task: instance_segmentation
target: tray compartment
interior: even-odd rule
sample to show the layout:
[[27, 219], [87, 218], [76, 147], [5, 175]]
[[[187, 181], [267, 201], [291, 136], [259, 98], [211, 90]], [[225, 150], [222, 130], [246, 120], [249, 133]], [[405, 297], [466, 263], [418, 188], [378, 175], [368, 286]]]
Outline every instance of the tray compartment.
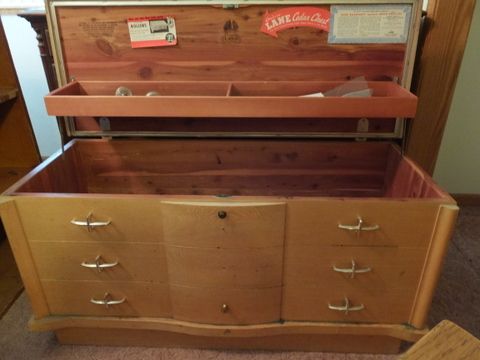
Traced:
[[96, 96], [114, 96], [116, 89], [123, 86], [129, 88], [132, 92], [132, 96], [143, 96], [152, 91], [158, 92], [160, 96], [226, 96], [229, 86], [228, 82], [215, 81], [193, 82], [182, 81], [172, 82], [148, 81], [135, 81], [131, 82], [113, 81], [83, 81], [78, 84], [77, 91], [79, 95]]
[[[229, 82], [225, 81], [200, 81], [196, 82], [180, 81], [161, 82], [155, 81], [138, 82], [74, 81], [46, 96], [45, 100], [48, 114], [58, 116], [94, 116], [159, 117], [237, 117], [245, 119], [281, 117], [306, 118], [318, 118], [322, 117], [345, 118], [361, 116], [375, 118], [411, 117], [415, 115], [417, 100], [415, 96], [395, 83], [387, 81], [368, 82], [368, 87], [373, 89], [373, 97], [333, 97], [313, 98], [300, 96], [335, 88], [343, 82], [269, 81], [258, 82], [252, 81]], [[133, 96], [115, 96], [115, 91], [120, 85], [132, 90]], [[145, 96], [146, 92], [157, 90], [161, 96]]]

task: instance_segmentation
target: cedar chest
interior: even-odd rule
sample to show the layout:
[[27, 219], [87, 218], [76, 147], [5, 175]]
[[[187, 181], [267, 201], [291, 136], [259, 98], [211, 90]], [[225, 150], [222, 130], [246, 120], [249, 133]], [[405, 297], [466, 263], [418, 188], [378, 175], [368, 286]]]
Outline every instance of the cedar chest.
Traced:
[[[49, 0], [47, 5], [58, 76], [64, 86], [45, 97], [50, 115], [65, 116], [67, 129], [73, 140], [3, 194], [0, 205], [1, 217], [33, 307], [31, 330], [54, 330], [60, 343], [202, 347], [206, 348], [397, 352], [401, 341], [415, 342], [426, 332], [425, 322], [458, 209], [453, 199], [435, 184], [427, 174], [401, 152], [406, 120], [415, 116], [416, 97], [408, 92], [420, 21], [421, 1], [381, 1], [387, 9], [408, 9], [407, 38], [399, 43], [374, 42], [333, 43], [325, 31], [303, 26], [285, 29], [274, 36], [259, 31], [267, 13], [310, 7], [332, 12], [344, 9], [382, 11], [378, 1], [301, 1], [169, 2], [93, 1], [71, 2]], [[179, 44], [162, 48], [131, 49], [126, 19], [165, 14], [175, 19]], [[303, 95], [335, 88], [361, 75], [373, 96], [308, 98]], [[118, 87], [128, 87], [133, 96], [115, 96]], [[159, 96], [144, 96], [154, 90]]]

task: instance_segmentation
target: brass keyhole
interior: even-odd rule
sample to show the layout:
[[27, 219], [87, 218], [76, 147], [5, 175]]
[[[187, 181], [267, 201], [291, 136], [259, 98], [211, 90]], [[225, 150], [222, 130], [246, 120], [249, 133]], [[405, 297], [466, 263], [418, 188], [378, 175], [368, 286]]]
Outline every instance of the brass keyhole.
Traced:
[[227, 217], [227, 213], [224, 211], [222, 210], [217, 213], [219, 214], [217, 214], [220, 219], [225, 219]]

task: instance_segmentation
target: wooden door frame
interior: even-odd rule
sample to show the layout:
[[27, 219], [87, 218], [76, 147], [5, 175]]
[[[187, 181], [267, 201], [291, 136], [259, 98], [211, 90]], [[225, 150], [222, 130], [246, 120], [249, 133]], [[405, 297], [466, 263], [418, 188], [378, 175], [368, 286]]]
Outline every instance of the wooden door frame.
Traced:
[[452, 100], [474, 12], [476, 0], [429, 0], [428, 7], [414, 73], [413, 89], [419, 98], [417, 114], [409, 129], [407, 141], [406, 153], [423, 167], [429, 174], [433, 174]]

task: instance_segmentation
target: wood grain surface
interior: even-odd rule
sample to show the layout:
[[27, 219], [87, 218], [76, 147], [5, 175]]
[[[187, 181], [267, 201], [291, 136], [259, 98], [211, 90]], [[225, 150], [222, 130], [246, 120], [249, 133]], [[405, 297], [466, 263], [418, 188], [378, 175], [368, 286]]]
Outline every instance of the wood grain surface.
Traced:
[[[57, 116], [98, 116], [163, 117], [224, 117], [243, 118], [247, 121], [257, 118], [287, 117], [296, 118], [350, 118], [359, 116], [371, 118], [415, 117], [417, 100], [415, 96], [395, 83], [387, 81], [365, 82], [351, 88], [372, 89], [372, 96], [364, 97], [335, 96], [317, 97], [304, 97], [303, 95], [327, 91], [339, 87], [343, 82], [286, 82], [282, 81], [270, 82], [209, 82], [135, 82], [121, 81], [115, 82], [83, 81], [79, 83], [74, 81], [46, 96], [45, 101], [48, 113]], [[134, 96], [115, 96], [116, 88], [125, 87], [131, 90]], [[157, 91], [159, 96], [144, 96], [149, 91]], [[226, 95], [231, 84], [231, 91]]]
[[458, 215], [459, 209], [455, 204], [442, 204], [439, 209], [434, 231], [430, 242], [427, 256], [420, 283], [418, 288], [414, 307], [411, 315], [410, 324], [418, 328], [424, 327], [427, 320], [427, 317], [436, 287], [441, 274], [441, 270], [450, 239], [454, 230], [454, 226]]
[[[170, 298], [169, 296], [168, 285], [144, 282], [114, 282], [92, 281], [75, 281], [43, 280], [42, 284], [51, 314], [58, 315], [114, 316], [159, 317], [171, 317]], [[108, 306], [95, 304], [91, 303], [90, 299], [103, 300], [106, 293], [110, 294], [112, 300], [120, 300], [126, 298], [122, 304]]]
[[[31, 241], [30, 246], [39, 276], [42, 280], [70, 280], [123, 281], [164, 282], [168, 281], [168, 275], [165, 252], [162, 243], [92, 242], [69, 242]], [[119, 263], [115, 267], [99, 270], [93, 268], [86, 268], [80, 265], [84, 262], [94, 264], [97, 256], [101, 257], [101, 263]]]
[[[401, 289], [391, 287], [380, 296], [374, 288], [368, 287], [353, 288], [346, 283], [321, 281], [317, 285], [311, 286], [300, 284], [286, 287], [283, 292], [282, 303], [282, 319], [290, 321], [327, 321], [349, 323], [355, 322], [366, 323], [399, 324], [408, 323], [410, 314], [415, 298], [415, 286], [411, 286]], [[362, 310], [347, 312], [329, 309], [329, 305], [345, 307], [345, 298], [348, 298], [351, 307], [364, 305]]]
[[23, 177], [23, 176], [29, 172], [30, 168], [20, 167], [0, 167], [0, 194], [6, 190], [17, 181]]
[[20, 272], [21, 278], [25, 287], [26, 292], [30, 299], [33, 312], [35, 318], [41, 318], [50, 314], [50, 312], [40, 280], [38, 276], [28, 243], [18, 211], [15, 202], [11, 199], [7, 197], [0, 197], [0, 217], [6, 232], [14, 257], [17, 266]]
[[[289, 287], [298, 284], [314, 286], [320, 282], [324, 282], [348, 286], [352, 291], [363, 288], [368, 288], [371, 293], [381, 296], [392, 288], [407, 288], [418, 282], [423, 268], [426, 251], [416, 248], [369, 246], [345, 246], [297, 245], [293, 243], [285, 249], [284, 266], [284, 286]], [[352, 278], [352, 274], [333, 271], [335, 267], [345, 269], [352, 269], [352, 259], [355, 263], [356, 269], [370, 269], [371, 271], [357, 274]]]
[[[344, 80], [363, 75], [372, 80], [383, 80], [402, 76], [406, 44], [392, 44], [333, 45], [327, 44], [327, 33], [312, 28], [297, 28], [279, 33], [277, 38], [270, 37], [260, 31], [262, 19], [266, 10], [271, 12], [283, 7], [276, 5], [254, 5], [231, 9], [202, 5], [191, 6], [105, 7], [100, 11], [94, 7], [58, 7], [57, 12], [60, 28], [67, 78], [74, 77], [79, 80], [97, 79], [117, 80], [120, 73], [123, 80], [311, 80]], [[127, 18], [167, 13], [175, 18], [179, 45], [161, 48], [132, 49], [126, 22]]]
[[[0, 70], [0, 111], [0, 168], [31, 168], [40, 162], [40, 155], [37, 146], [28, 114], [20, 88], [2, 23], [0, 22]], [[2, 191], [0, 183], [0, 194]]]
[[60, 344], [88, 344], [116, 346], [134, 346], [188, 348], [236, 350], [265, 350], [278, 351], [283, 350], [340, 352], [392, 354], [399, 352], [401, 340], [382, 335], [376, 336], [327, 334], [300, 334], [296, 332], [292, 334], [258, 337], [250, 337], [234, 338], [223, 336], [193, 336], [167, 331], [132, 329], [122, 329], [114, 328], [104, 329], [96, 327], [88, 328], [67, 327], [54, 332]]
[[[120, 6], [103, 8], [99, 11], [98, 7], [58, 6], [56, 15], [59, 25], [58, 39], [63, 56], [57, 67], [64, 84], [72, 80], [159, 80], [164, 81], [235, 80], [260, 81], [299, 80], [328, 80], [347, 81], [363, 75], [368, 80], [399, 81], [406, 86], [410, 84], [413, 47], [409, 44], [328, 44], [328, 33], [316, 29], [300, 27], [281, 32], [276, 39], [259, 31], [266, 10], [272, 12], [285, 6], [269, 4], [242, 6], [237, 9], [223, 9], [218, 6]], [[309, 113], [307, 103], [300, 106], [282, 106], [282, 117], [290, 112], [298, 121], [278, 125], [275, 121], [265, 124], [265, 118], [259, 123], [245, 122], [243, 117], [220, 122], [181, 120], [162, 122], [139, 119], [129, 121], [110, 119], [111, 129], [110, 136], [145, 133], [166, 136], [179, 131], [185, 134], [202, 133], [209, 136], [224, 134], [246, 137], [256, 134], [301, 133], [305, 136], [321, 136], [325, 134], [357, 134], [357, 120], [335, 122], [320, 120], [315, 115], [309, 120], [297, 117], [299, 109]], [[175, 18], [177, 26], [178, 44], [172, 47], [131, 49], [126, 18], [149, 15], [153, 13], [163, 14], [167, 13]], [[105, 133], [93, 117], [80, 117], [73, 120], [71, 127], [78, 134], [93, 136]], [[393, 117], [377, 121], [373, 118], [367, 133], [380, 133], [384, 136], [398, 137], [398, 124]], [[279, 106], [278, 100], [266, 113], [264, 104], [260, 100], [256, 106], [236, 106], [245, 117], [247, 108], [252, 116], [273, 116], [272, 110]], [[392, 102], [382, 105], [383, 99], [378, 104], [363, 109], [378, 117], [378, 108], [398, 116], [412, 106], [394, 107]], [[198, 102], [187, 107], [181, 102], [170, 102], [176, 109], [176, 117], [183, 111], [200, 115], [205, 108]], [[324, 115], [329, 111], [342, 109], [335, 116], [341, 116], [351, 106], [319, 107], [309, 109]], [[225, 102], [212, 104], [208, 109], [232, 116], [232, 112], [220, 111]], [[413, 40], [418, 29], [418, 17], [416, 14], [412, 24]], [[165, 115], [170, 106], [155, 106]], [[146, 111], [143, 115], [147, 115], [149, 107], [144, 104], [137, 107]], [[71, 107], [64, 107], [62, 111], [71, 111]], [[328, 9], [330, 5], [316, 5]], [[236, 99], [237, 104], [245, 99]], [[83, 112], [91, 107], [82, 107]], [[118, 106], [111, 104], [111, 110]], [[65, 74], [61, 71], [64, 63]]]
[[444, 320], [423, 337], [411, 348], [404, 354], [398, 360], [472, 360], [480, 358], [480, 341], [463, 329], [448, 320]]
[[18, 89], [13, 87], [10, 87], [0, 86], [0, 105], [4, 103], [17, 97], [18, 93]]
[[8, 192], [130, 194], [186, 195], [301, 196], [413, 198], [437, 198], [453, 203], [453, 199], [436, 185], [428, 175], [416, 164], [401, 154], [395, 145], [381, 142], [355, 143], [271, 140], [256, 142], [245, 140], [117, 140], [113, 141], [97, 140], [75, 140], [67, 145], [65, 153], [55, 154], [9, 190]]
[[90, 328], [95, 327], [103, 329], [120, 329], [170, 331], [190, 335], [211, 336], [228, 338], [245, 337], [251, 340], [255, 338], [264, 339], [269, 336], [284, 335], [292, 336], [296, 334], [339, 335], [351, 335], [372, 337], [385, 336], [412, 342], [417, 341], [429, 331], [414, 329], [405, 325], [375, 324], [363, 324], [320, 322], [276, 322], [263, 324], [243, 325], [223, 325], [203, 324], [166, 318], [130, 318], [104, 317], [100, 323], [98, 317], [78, 316], [50, 316], [42, 319], [30, 319], [29, 326], [33, 331], [58, 330], [64, 328]]
[[[316, 201], [293, 199], [288, 204], [288, 209], [286, 221], [286, 246], [310, 245], [315, 246], [323, 245], [334, 246], [357, 246], [408, 247], [423, 248], [427, 247], [432, 237], [437, 216], [439, 203], [424, 201], [401, 201], [395, 200], [385, 201], [373, 199], [360, 200], [356, 199], [343, 200], [333, 199], [326, 201]], [[357, 225], [359, 215], [362, 219], [365, 226], [379, 225], [379, 229], [375, 231], [363, 231], [359, 232], [340, 229], [337, 225]]]
[[[74, 198], [53, 197], [45, 198], [30, 196], [32, 197], [23, 197], [15, 201], [18, 207], [26, 236], [29, 241], [92, 242], [123, 242], [156, 243], [162, 241], [162, 223], [160, 219], [160, 202], [153, 199], [138, 198], [134, 199], [121, 199], [113, 197], [100, 199], [88, 199], [78, 196]], [[71, 223], [73, 219], [85, 221], [90, 212], [92, 216], [92, 221], [106, 222], [111, 221], [109, 225], [89, 231], [85, 226], [78, 226]], [[146, 228], [145, 224], [149, 224]]]
[[281, 286], [250, 289], [234, 289], [227, 287], [221, 288], [191, 287], [174, 285], [170, 285], [170, 294], [172, 302], [173, 317], [178, 320], [182, 320], [200, 323], [242, 325], [266, 323], [279, 321], [280, 317], [282, 298], [282, 290]]
[[277, 247], [236, 249], [220, 249], [188, 247], [167, 245], [166, 250], [168, 265], [168, 274], [170, 283], [174, 284], [191, 286], [243, 288], [278, 286], [282, 285], [283, 244]]
[[[261, 142], [221, 140], [196, 140], [128, 141], [117, 140], [112, 142], [98, 141], [77, 141], [73, 147], [77, 150], [78, 176], [88, 193], [108, 193], [220, 195], [239, 195], [310, 196], [314, 195], [345, 196], [382, 196], [385, 178], [385, 169], [390, 143], [353, 143], [348, 146], [339, 142], [279, 141], [266, 140]], [[27, 182], [21, 189], [45, 192], [37, 185], [29, 187]], [[38, 183], [39, 174], [30, 182]], [[60, 185], [57, 191], [63, 191]]]
[[[340, 122], [338, 118], [323, 118], [321, 122], [314, 118], [288, 118], [284, 117], [256, 118], [254, 122], [232, 117], [224, 118], [201, 117], [197, 118], [165, 117], [160, 121], [154, 117], [141, 117], [141, 129], [139, 130], [138, 118], [133, 117], [109, 117], [111, 131], [118, 134], [136, 130], [136, 134], [142, 134], [149, 136], [156, 132], [160, 132], [166, 135], [177, 136], [181, 134], [200, 135], [209, 135], [225, 136], [229, 133], [240, 137], [246, 134], [256, 134], [268, 137], [274, 134], [278, 134], [289, 137], [294, 134], [299, 137], [314, 136], [330, 132], [353, 133], [358, 133], [358, 118], [342, 118]], [[379, 134], [392, 133], [395, 129], [395, 119], [383, 118], [370, 118], [369, 123], [369, 134]], [[86, 117], [76, 117], [74, 121], [76, 130], [91, 134], [102, 129], [98, 118]]]
[[417, 65], [416, 74], [416, 93], [419, 98], [417, 114], [411, 126], [406, 153], [430, 174], [433, 173], [445, 126], [448, 117], [458, 75], [462, 60], [476, 1], [472, 0], [430, 0], [428, 4], [427, 15], [425, 22], [425, 39]]
[[[285, 203], [237, 202], [228, 201], [223, 203], [207, 202], [208, 203], [172, 201], [162, 203], [162, 223], [164, 238], [167, 245], [198, 248], [209, 248], [213, 250], [230, 249], [239, 249], [244, 250], [262, 248], [283, 247], [284, 235]], [[224, 213], [226, 217], [220, 218], [219, 213]]]

